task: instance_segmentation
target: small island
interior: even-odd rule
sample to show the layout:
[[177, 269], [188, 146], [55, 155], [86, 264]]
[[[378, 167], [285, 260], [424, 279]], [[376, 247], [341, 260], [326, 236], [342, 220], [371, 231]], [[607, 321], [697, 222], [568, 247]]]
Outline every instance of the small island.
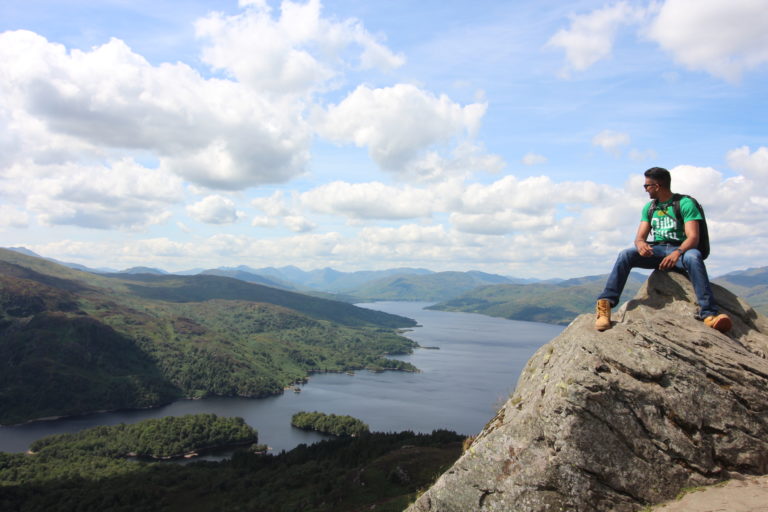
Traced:
[[343, 437], [347, 436], [354, 437], [369, 433], [369, 426], [360, 420], [351, 416], [345, 415], [326, 414], [319, 412], [306, 412], [302, 411], [293, 415], [291, 422], [292, 426], [305, 430], [311, 430], [331, 435]]
[[148, 459], [162, 460], [195, 456], [201, 452], [255, 444], [258, 440], [258, 433], [240, 417], [219, 417], [214, 414], [191, 414], [179, 417], [167, 417], [146, 420], [133, 424], [122, 424], [111, 426], [100, 426], [70, 434], [60, 434], [46, 437], [31, 444], [29, 452], [33, 455], [61, 454], [68, 453], [73, 456], [83, 452], [104, 457], [136, 457]]

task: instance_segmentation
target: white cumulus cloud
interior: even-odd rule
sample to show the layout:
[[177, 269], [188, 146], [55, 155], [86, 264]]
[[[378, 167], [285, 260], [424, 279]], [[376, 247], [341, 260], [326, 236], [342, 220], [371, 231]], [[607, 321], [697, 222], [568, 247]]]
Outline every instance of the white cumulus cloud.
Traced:
[[[16, 178], [11, 185], [5, 184], [2, 188], [18, 197], [26, 197], [26, 209], [35, 214], [40, 222], [47, 225], [71, 225], [101, 229], [122, 229], [135, 230], [163, 222], [170, 217], [169, 207], [182, 199], [182, 180], [158, 170], [147, 169], [128, 158], [107, 166], [81, 166], [70, 164], [53, 167], [47, 165], [44, 169], [24, 168], [33, 171], [25, 178]], [[45, 176], [34, 176], [43, 171]]]
[[231, 199], [218, 195], [210, 195], [191, 205], [187, 206], [187, 213], [192, 217], [200, 222], [214, 224], [229, 224], [235, 222], [244, 215], [242, 212], [237, 211], [235, 203]]
[[521, 181], [511, 174], [488, 185], [475, 183], [467, 186], [461, 195], [461, 212], [475, 214], [493, 214], [508, 209], [520, 210], [543, 215], [554, 206], [559, 199], [557, 195], [558, 186], [549, 178], [545, 176], [527, 178]]
[[646, 13], [644, 9], [634, 7], [624, 0], [611, 5], [582, 15], [575, 15], [571, 17], [571, 26], [567, 29], [562, 29], [548, 40], [547, 46], [559, 47], [565, 50], [567, 62], [567, 67], [563, 70], [566, 74], [571, 70], [582, 71], [588, 68], [600, 60], [610, 56], [618, 29], [623, 25], [638, 23]]
[[487, 105], [478, 103], [460, 106], [445, 95], [436, 96], [411, 84], [398, 84], [391, 87], [374, 89], [364, 85], [358, 87], [337, 105], [331, 105], [325, 112], [317, 114], [316, 123], [318, 132], [323, 136], [337, 143], [353, 143], [359, 147], [367, 147], [372, 158], [384, 169], [396, 173], [403, 172], [409, 163], [413, 162], [432, 146], [451, 143], [474, 135], [486, 110]]
[[740, 172], [745, 176], [753, 180], [757, 183], [763, 186], [768, 186], [768, 147], [763, 146], [752, 152], [749, 147], [744, 146], [739, 148], [729, 151], [727, 155], [727, 160], [730, 167]]
[[500, 156], [486, 153], [482, 147], [469, 141], [462, 141], [452, 151], [446, 152], [431, 150], [424, 152], [421, 156], [410, 161], [397, 171], [397, 176], [404, 180], [427, 183], [445, 183], [457, 178], [465, 178], [479, 172], [494, 174], [501, 172], [507, 164]]
[[293, 203], [293, 197], [281, 190], [278, 190], [268, 197], [264, 197], [256, 198], [251, 201], [251, 205], [266, 213], [267, 215], [275, 217], [281, 217], [291, 215], [294, 210]]
[[214, 12], [196, 23], [197, 35], [211, 42], [203, 51], [203, 60], [215, 69], [225, 70], [239, 81], [260, 92], [278, 96], [289, 94], [303, 95], [332, 86], [331, 81], [344, 69], [345, 63], [341, 54], [353, 47], [357, 53], [357, 66], [361, 68], [375, 67], [389, 69], [401, 66], [405, 58], [395, 54], [366, 30], [356, 19], [331, 20], [321, 16], [322, 6], [320, 0], [310, 0], [302, 4], [286, 0], [281, 3], [279, 16], [273, 16], [273, 12], [264, 1], [241, 3], [247, 10], [233, 17]]
[[[673, 191], [693, 195], [703, 206], [707, 216], [712, 241], [733, 241], [743, 244], [745, 239], [747, 248], [764, 246], [768, 241], [768, 198], [765, 192], [765, 186], [753, 178], [761, 179], [759, 175], [742, 175], [725, 179], [720, 171], [711, 167], [701, 167], [689, 165], [680, 165], [671, 169]], [[720, 246], [718, 254], [732, 253], [735, 258], [743, 257], [735, 246]]]
[[384, 245], [403, 243], [414, 243], [436, 245], [445, 245], [450, 243], [450, 238], [444, 227], [439, 225], [431, 226], [424, 226], [412, 224], [400, 226], [396, 228], [381, 228], [375, 227], [365, 228], [361, 230], [361, 238], [366, 241]]
[[467, 233], [491, 235], [502, 235], [518, 231], [541, 230], [555, 223], [554, 210], [546, 210], [534, 214], [511, 210], [502, 210], [491, 213], [476, 214], [472, 213], [453, 213], [450, 217], [451, 225], [460, 232]]
[[237, 189], [259, 184], [283, 182], [302, 173], [308, 156], [309, 129], [290, 105], [270, 103], [238, 82], [203, 78], [197, 71], [182, 63], [153, 66], [117, 38], [89, 51], [71, 50], [28, 31], [0, 33], [0, 59], [3, 63], [3, 73], [0, 77], [0, 109], [9, 111], [14, 122], [9, 128], [10, 135], [20, 140], [45, 141], [41, 148], [30, 145], [16, 159], [32, 158], [39, 162], [61, 163], [99, 157], [104, 153], [123, 154], [133, 151], [149, 152], [159, 158], [163, 168], [196, 183], [214, 188]]
[[385, 185], [379, 182], [353, 184], [337, 181], [318, 187], [301, 195], [301, 202], [318, 213], [341, 215], [357, 219], [403, 219], [425, 217], [431, 216], [432, 210], [433, 196], [430, 191], [411, 187], [399, 188]]
[[572, 71], [583, 71], [611, 55], [618, 31], [624, 26], [642, 25], [640, 30], [645, 37], [655, 42], [678, 62], [690, 70], [703, 71], [732, 82], [738, 81], [743, 73], [765, 65], [768, 61], [768, 10], [764, 0], [666, 0], [659, 2], [648, 2], [644, 8], [623, 0], [587, 13], [572, 16], [570, 27], [560, 30], [548, 40], [547, 46], [562, 48], [566, 54], [566, 65], [563, 71], [566, 76]]
[[264, 213], [266, 215], [256, 216], [252, 221], [252, 226], [266, 228], [279, 226], [281, 225], [294, 232], [299, 233], [304, 233], [315, 230], [317, 225], [304, 215], [301, 208], [301, 201], [297, 193], [287, 194], [282, 190], [274, 192], [271, 196], [253, 199], [250, 204]]
[[304, 233], [312, 231], [318, 226], [310, 220], [304, 216], [300, 215], [289, 215], [284, 218], [284, 225], [290, 230], [297, 233]]
[[715, 76], [736, 82], [744, 72], [768, 64], [768, 6], [764, 0], [665, 0], [648, 31], [649, 37], [656, 41], [680, 63], [690, 69], [705, 71]]

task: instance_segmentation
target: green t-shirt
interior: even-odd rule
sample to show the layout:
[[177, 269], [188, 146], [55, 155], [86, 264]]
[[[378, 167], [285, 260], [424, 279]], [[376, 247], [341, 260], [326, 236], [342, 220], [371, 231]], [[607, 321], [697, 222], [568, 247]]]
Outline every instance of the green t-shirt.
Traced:
[[651, 233], [652, 239], [657, 242], [672, 242], [678, 244], [683, 242], [686, 238], [684, 227], [684, 223], [691, 220], [702, 220], [703, 218], [701, 213], [690, 198], [684, 196], [680, 201], [680, 207], [683, 223], [677, 223], [672, 200], [662, 203], [660, 201], [655, 209], [653, 219], [649, 219], [648, 214], [652, 202], [647, 203], [642, 210], [641, 221], [650, 222], [652, 228]]

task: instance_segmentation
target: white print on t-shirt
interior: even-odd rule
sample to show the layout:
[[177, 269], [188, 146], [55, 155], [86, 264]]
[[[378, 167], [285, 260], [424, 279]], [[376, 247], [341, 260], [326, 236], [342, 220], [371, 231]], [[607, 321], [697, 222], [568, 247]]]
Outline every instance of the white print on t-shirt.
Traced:
[[651, 220], [651, 225], [653, 229], [653, 234], [655, 240], [658, 232], [665, 239], [679, 241], [677, 230], [677, 221], [661, 210], [660, 212], [663, 216], [657, 216], [655, 211], [654, 217]]

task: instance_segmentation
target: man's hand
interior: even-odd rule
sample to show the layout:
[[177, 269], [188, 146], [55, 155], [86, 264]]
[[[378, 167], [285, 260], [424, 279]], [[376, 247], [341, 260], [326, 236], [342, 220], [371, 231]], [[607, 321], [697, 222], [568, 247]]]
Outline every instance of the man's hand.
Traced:
[[637, 240], [635, 244], [639, 254], [644, 257], [650, 257], [654, 255], [652, 248], [646, 241], [642, 240]]
[[653, 256], [653, 249], [646, 241], [651, 230], [651, 226], [649, 222], [645, 221], [641, 221], [639, 225], [635, 239], [635, 246], [639, 254], [643, 257], [649, 257]]
[[666, 256], [659, 265], [659, 269], [664, 270], [668, 270], [674, 268], [680, 256], [680, 252], [676, 250]]

